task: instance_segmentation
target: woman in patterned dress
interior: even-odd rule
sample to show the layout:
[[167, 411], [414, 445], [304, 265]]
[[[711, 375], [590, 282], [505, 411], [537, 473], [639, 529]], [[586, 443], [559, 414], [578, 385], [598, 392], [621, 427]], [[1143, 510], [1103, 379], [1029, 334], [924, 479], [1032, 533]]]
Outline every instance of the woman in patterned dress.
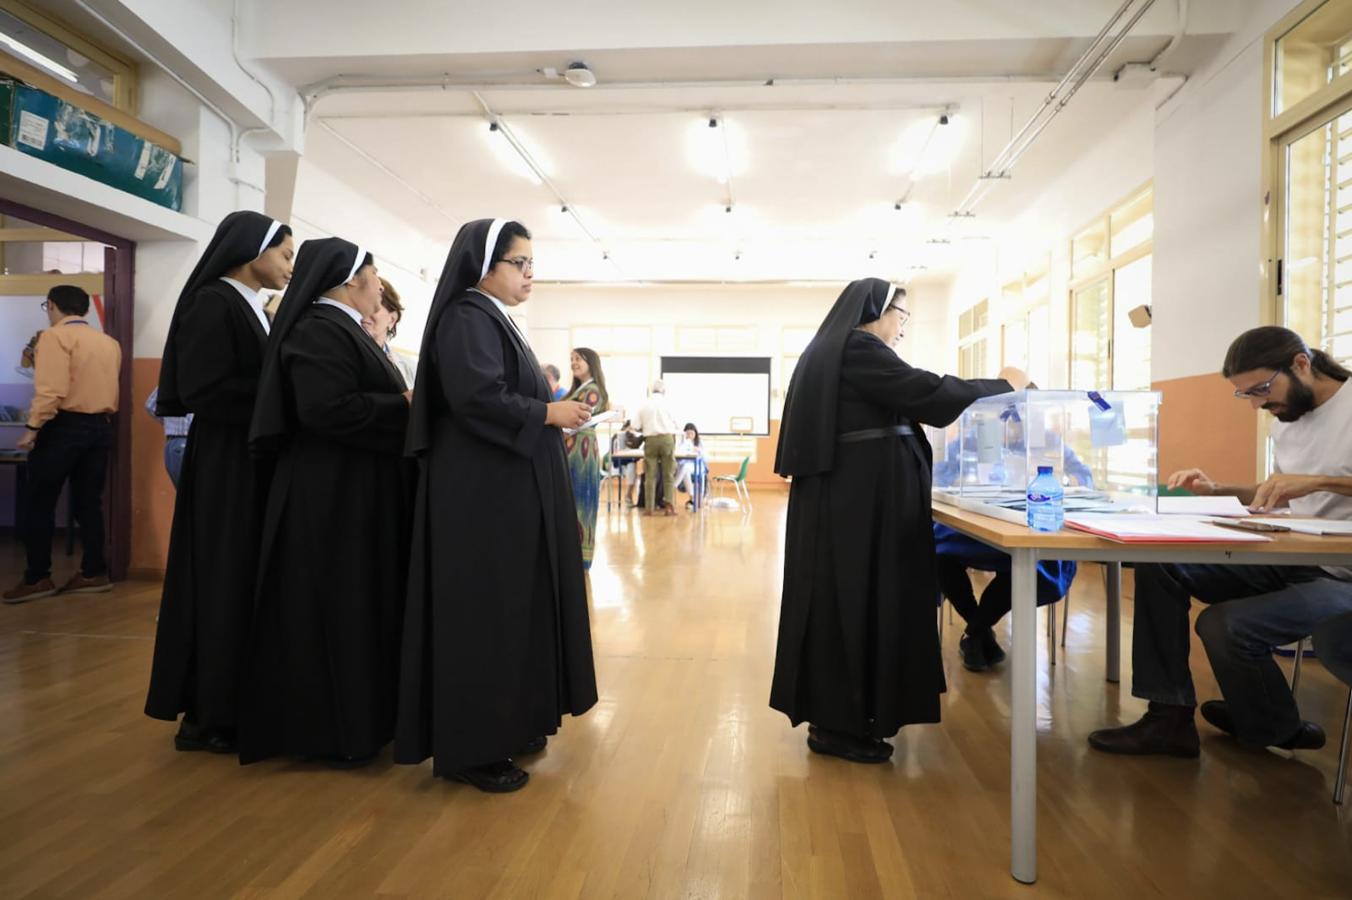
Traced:
[[[574, 434], [564, 434], [564, 444], [574, 492], [584, 569], [590, 570], [595, 546], [595, 530], [599, 504], [602, 446], [594, 428], [585, 428]], [[608, 410], [608, 397], [599, 356], [593, 349], [579, 347], [573, 351], [570, 358], [573, 381], [566, 399], [588, 404], [595, 415]]]

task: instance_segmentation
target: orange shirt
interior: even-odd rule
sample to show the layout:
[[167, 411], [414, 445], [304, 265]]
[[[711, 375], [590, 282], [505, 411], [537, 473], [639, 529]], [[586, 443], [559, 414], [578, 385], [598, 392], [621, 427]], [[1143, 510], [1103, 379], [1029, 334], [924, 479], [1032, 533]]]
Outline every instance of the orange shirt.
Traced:
[[121, 361], [121, 347], [114, 339], [95, 330], [80, 316], [67, 316], [41, 334], [35, 349], [34, 385], [35, 393], [28, 420], [29, 428], [40, 428], [60, 411], [84, 413], [114, 413], [118, 407], [118, 385]]

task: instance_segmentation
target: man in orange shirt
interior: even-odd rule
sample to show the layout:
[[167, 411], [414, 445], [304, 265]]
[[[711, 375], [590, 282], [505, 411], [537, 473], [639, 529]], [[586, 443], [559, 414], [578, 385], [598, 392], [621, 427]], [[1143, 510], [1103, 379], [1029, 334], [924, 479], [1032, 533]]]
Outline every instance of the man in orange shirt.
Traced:
[[65, 592], [100, 592], [112, 589], [107, 570], [102, 499], [112, 435], [110, 415], [117, 411], [121, 348], [115, 340], [95, 330], [86, 319], [91, 297], [77, 286], [54, 286], [43, 305], [52, 327], [43, 331], [35, 349], [34, 396], [27, 423], [28, 432], [17, 442], [18, 449], [28, 451], [28, 495], [24, 531], [28, 562], [23, 580], [2, 596], [6, 603], [19, 603], [52, 595], [58, 591], [50, 576], [55, 507], [65, 481], [70, 480], [75, 519], [80, 526], [83, 548], [82, 567], [60, 589]]

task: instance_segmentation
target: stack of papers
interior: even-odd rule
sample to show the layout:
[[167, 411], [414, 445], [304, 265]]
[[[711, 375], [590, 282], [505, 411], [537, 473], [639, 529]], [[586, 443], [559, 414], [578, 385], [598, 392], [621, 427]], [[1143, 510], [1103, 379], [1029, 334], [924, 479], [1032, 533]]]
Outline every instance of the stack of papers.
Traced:
[[1199, 520], [1169, 515], [1165, 516], [1136, 514], [1083, 514], [1065, 517], [1066, 526], [1111, 540], [1126, 543], [1249, 543], [1266, 542], [1272, 539], [1261, 535], [1230, 530]]
[[1158, 512], [1162, 514], [1241, 518], [1250, 515], [1248, 510], [1235, 496], [1159, 496], [1158, 501]]

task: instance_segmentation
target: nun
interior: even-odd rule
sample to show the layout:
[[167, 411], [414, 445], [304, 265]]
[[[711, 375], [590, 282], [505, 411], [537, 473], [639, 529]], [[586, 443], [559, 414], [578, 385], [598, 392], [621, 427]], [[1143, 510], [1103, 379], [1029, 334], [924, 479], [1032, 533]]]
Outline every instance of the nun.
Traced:
[[426, 323], [411, 415], [408, 450], [419, 459], [395, 749], [396, 763], [415, 764], [433, 758], [433, 774], [493, 793], [516, 791], [529, 779], [514, 759], [543, 750], [565, 714], [580, 716], [597, 702], [582, 555], [561, 429], [580, 427], [590, 418], [590, 407], [577, 401], [553, 401], [538, 360], [508, 312], [530, 299], [534, 272], [529, 232], [517, 222], [483, 219], [464, 224], [454, 240]]
[[360, 324], [381, 306], [381, 286], [371, 254], [340, 238], [306, 241], [300, 248], [293, 279], [275, 318], [250, 434], [251, 449], [259, 456], [277, 455], [265, 512], [254, 617], [241, 683], [239, 749], [242, 764], [278, 755], [318, 759], [340, 769], [368, 764], [394, 736], [400, 634], [407, 572], [408, 520], [412, 481], [403, 452], [411, 399], [399, 372]]
[[842, 292], [796, 366], [786, 397], [774, 471], [792, 479], [786, 525], [785, 564], [779, 630], [770, 704], [796, 725], [809, 721], [809, 749], [860, 763], [885, 763], [894, 751], [889, 741], [904, 724], [939, 721], [939, 695], [945, 688], [935, 616], [938, 589], [930, 502], [932, 453], [919, 425], [947, 425], [978, 398], [1012, 390], [1004, 379], [967, 381], [910, 367], [893, 350], [909, 317], [904, 290], [876, 278], [851, 282]]
[[269, 331], [261, 290], [283, 291], [292, 276], [294, 248], [290, 227], [257, 213], [243, 210], [225, 217], [191, 274], [175, 306], [162, 359], [156, 412], [160, 417], [194, 415], [187, 440], [177, 492], [145, 713], [170, 722], [184, 715], [174, 743], [179, 751], [235, 752], [237, 681], [252, 609], [262, 505], [267, 490], [268, 470], [251, 460], [247, 440]]

